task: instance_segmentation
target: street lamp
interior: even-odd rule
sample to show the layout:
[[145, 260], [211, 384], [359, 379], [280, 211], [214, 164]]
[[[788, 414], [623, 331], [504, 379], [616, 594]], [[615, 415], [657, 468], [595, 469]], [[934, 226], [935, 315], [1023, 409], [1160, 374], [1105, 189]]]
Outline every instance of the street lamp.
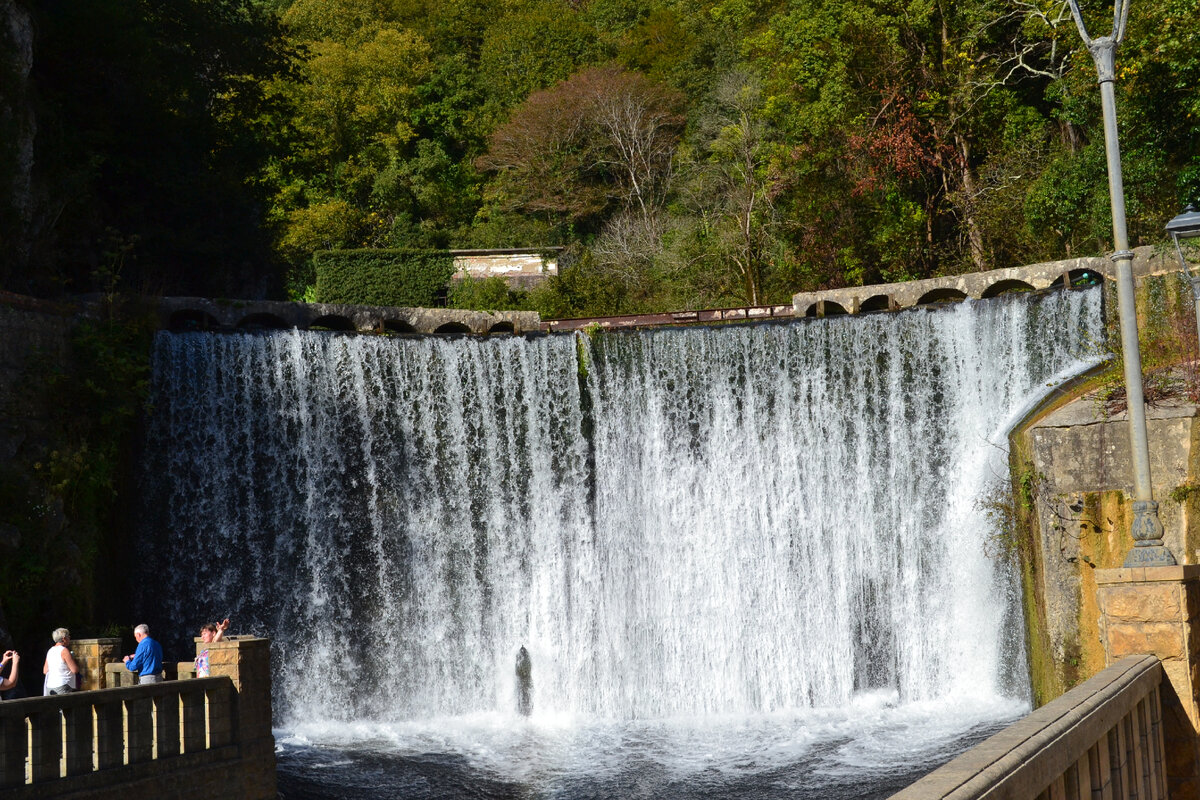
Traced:
[[1183, 273], [1191, 281], [1195, 300], [1197, 320], [1198, 340], [1200, 342], [1200, 272], [1193, 272], [1180, 244], [1180, 239], [1200, 237], [1200, 212], [1195, 211], [1194, 205], [1190, 204], [1185, 207], [1184, 211], [1167, 223], [1166, 230], [1171, 235], [1177, 251]]
[[1115, 50], [1123, 37], [1129, 14], [1129, 0], [1115, 0], [1113, 35], [1093, 39], [1087, 32], [1076, 0], [1068, 0], [1078, 30], [1095, 63], [1101, 92], [1114, 241], [1114, 251], [1110, 257], [1116, 264], [1117, 290], [1134, 484], [1132, 534], [1135, 544], [1125, 558], [1123, 567], [1170, 566], [1178, 563], [1162, 541], [1163, 529], [1151, 486], [1140, 351], [1138, 339], [1132, 266], [1133, 252], [1129, 250], [1115, 104]]

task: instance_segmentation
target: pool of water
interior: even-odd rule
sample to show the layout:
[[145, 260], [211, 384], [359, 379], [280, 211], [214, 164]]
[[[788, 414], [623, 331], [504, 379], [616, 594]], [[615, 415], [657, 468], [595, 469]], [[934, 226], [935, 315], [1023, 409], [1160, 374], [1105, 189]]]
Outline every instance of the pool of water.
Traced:
[[900, 705], [887, 693], [860, 695], [845, 707], [743, 717], [716, 717], [629, 721], [486, 714], [408, 722], [297, 722], [276, 730], [280, 796], [288, 800], [324, 798], [458, 798], [476, 800], [586, 800], [604, 798], [717, 798], [767, 800], [774, 798], [845, 800], [888, 797], [1028, 711], [1027, 703], [1017, 700], [952, 699], [940, 702]]

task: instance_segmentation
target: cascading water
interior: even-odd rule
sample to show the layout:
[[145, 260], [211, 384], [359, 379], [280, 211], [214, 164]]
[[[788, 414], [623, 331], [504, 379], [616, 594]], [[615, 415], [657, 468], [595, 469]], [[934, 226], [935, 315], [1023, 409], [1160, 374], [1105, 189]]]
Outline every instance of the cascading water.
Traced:
[[[882, 691], [886, 706], [916, 707], [947, 698], [983, 708], [1005, 696], [1025, 703], [1024, 655], [1014, 575], [985, 552], [989, 528], [978, 499], [1007, 471], [1003, 437], [1021, 409], [1055, 379], [1095, 360], [1086, 351], [1101, 334], [1100, 292], [1093, 290], [1002, 298], [940, 309], [759, 326], [506, 339], [381, 338], [292, 331], [268, 334], [160, 334], [154, 351], [154, 402], [148, 432], [143, 560], [151, 573], [169, 575], [170, 595], [148, 590], [144, 607], [161, 609], [161, 622], [186, 632], [207, 617], [232, 616], [238, 629], [270, 636], [274, 643], [277, 722], [286, 730], [317, 721], [386, 730], [424, 752], [469, 753], [478, 728], [454, 745], [428, 731], [484, 715], [505, 730], [519, 723], [518, 704], [532, 702], [528, 724], [603, 726], [617, 738], [666, 720], [743, 720], [800, 714], [809, 727], [822, 714]], [[521, 647], [527, 654], [525, 683], [515, 675]], [[744, 755], [764, 746], [746, 733]]]

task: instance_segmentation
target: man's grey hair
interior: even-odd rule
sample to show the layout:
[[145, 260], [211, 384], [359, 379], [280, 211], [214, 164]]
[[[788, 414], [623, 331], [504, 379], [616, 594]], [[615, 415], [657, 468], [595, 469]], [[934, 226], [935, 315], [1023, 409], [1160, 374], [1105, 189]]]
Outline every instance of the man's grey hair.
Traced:
[[150, 631], [149, 626], [143, 623], [138, 625], [134, 628], [134, 633], [140, 633], [144, 635], [148, 636]]
[[54, 630], [52, 634], [52, 639], [55, 644], [59, 644], [70, 636], [70, 630], [61, 627]]

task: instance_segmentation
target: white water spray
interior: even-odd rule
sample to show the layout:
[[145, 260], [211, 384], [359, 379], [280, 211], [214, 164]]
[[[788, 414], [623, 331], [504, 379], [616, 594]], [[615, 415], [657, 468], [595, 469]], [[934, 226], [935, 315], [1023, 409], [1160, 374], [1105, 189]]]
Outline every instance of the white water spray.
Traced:
[[292, 331], [263, 335], [162, 333], [156, 342], [142, 549], [149, 569], [169, 573], [170, 596], [146, 597], [175, 628], [226, 615], [275, 641], [277, 711], [289, 718], [412, 720], [487, 712], [517, 715], [516, 654], [525, 646], [532, 664], [533, 717], [581, 716], [618, 719], [755, 714], [839, 705], [865, 690], [884, 689], [909, 702], [958, 693], [986, 697], [1024, 692], [1023, 656], [1013, 574], [984, 554], [988, 525], [976, 501], [1007, 467], [997, 428], [1058, 374], [1088, 361], [1087, 346], [1101, 331], [1098, 290], [998, 299], [941, 309], [759, 326], [523, 339], [378, 338]]

